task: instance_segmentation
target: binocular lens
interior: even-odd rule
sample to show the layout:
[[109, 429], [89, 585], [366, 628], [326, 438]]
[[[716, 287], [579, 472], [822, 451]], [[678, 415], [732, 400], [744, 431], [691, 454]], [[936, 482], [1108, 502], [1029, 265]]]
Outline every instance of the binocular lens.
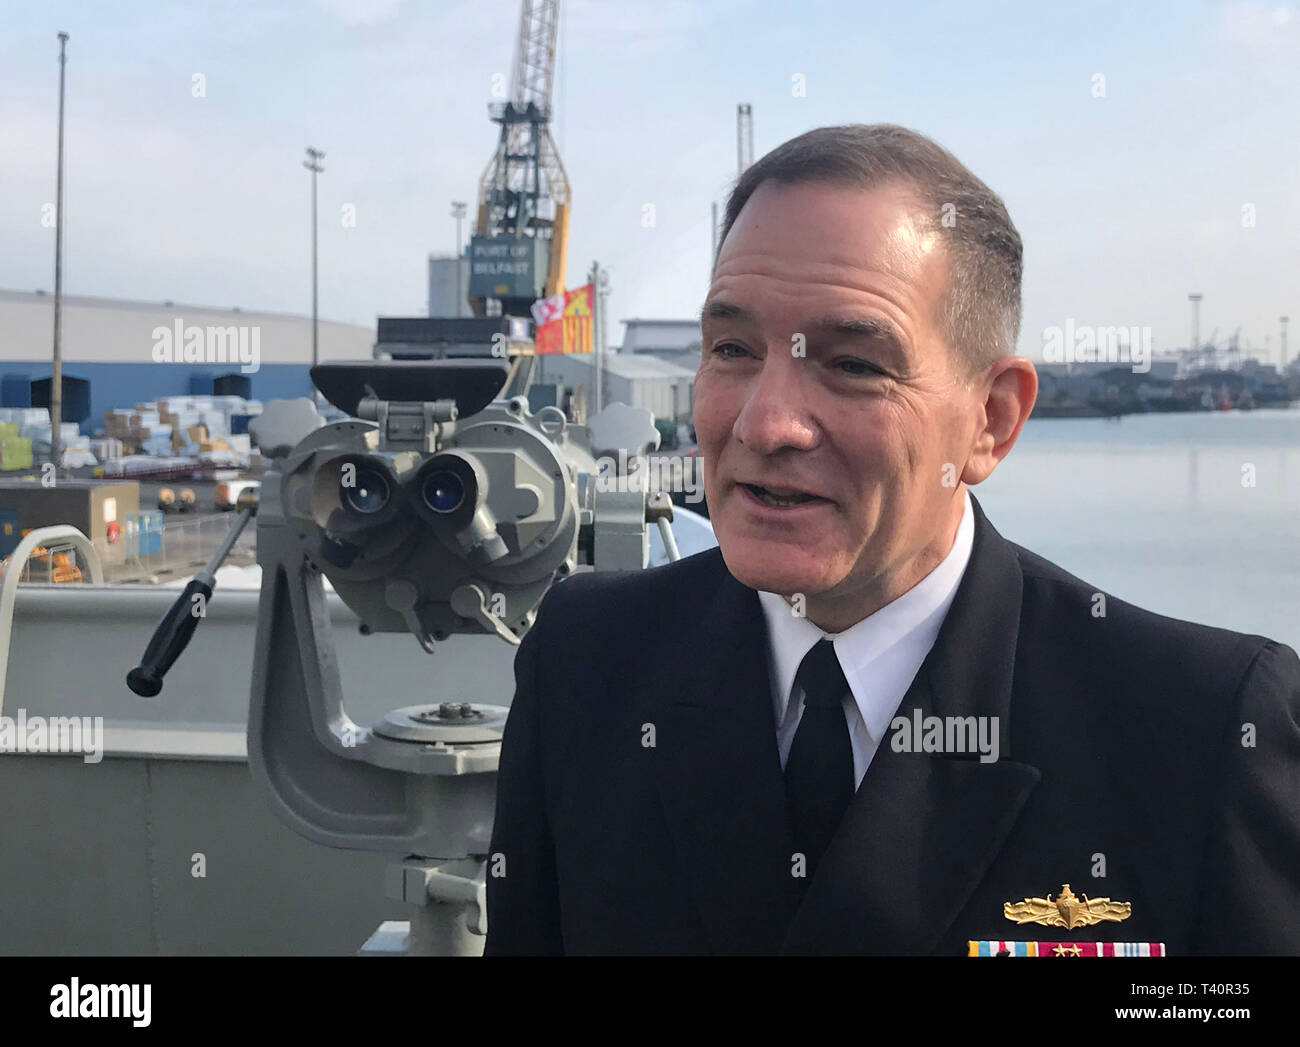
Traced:
[[357, 471], [354, 484], [340, 486], [344, 503], [351, 509], [361, 514], [371, 514], [379, 511], [388, 503], [390, 495], [388, 482], [382, 474], [372, 469], [362, 469]]
[[422, 496], [427, 506], [436, 513], [452, 513], [464, 502], [465, 492], [463, 481], [454, 473], [448, 470], [438, 470], [430, 473], [423, 485]]

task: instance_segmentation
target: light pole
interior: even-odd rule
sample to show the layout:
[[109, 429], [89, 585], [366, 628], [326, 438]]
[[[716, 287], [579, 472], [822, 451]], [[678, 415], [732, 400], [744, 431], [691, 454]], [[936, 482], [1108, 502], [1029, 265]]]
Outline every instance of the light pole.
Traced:
[[603, 406], [603, 385], [605, 329], [605, 300], [609, 287], [608, 271], [600, 267], [598, 261], [594, 261], [588, 275], [593, 288], [593, 336], [595, 413], [599, 413]]
[[62, 387], [61, 330], [61, 272], [63, 196], [64, 95], [67, 32], [59, 32], [60, 58], [57, 164], [55, 218], [56, 241], [52, 373], [49, 407], [51, 426], [50, 454], [56, 473], [61, 459]]
[[602, 363], [598, 336], [599, 308], [598, 292], [600, 268], [598, 261], [593, 261], [587, 277], [592, 286], [593, 327], [592, 335], [594, 396], [595, 409], [592, 414], [599, 414], [602, 404]]
[[609, 270], [603, 267], [599, 273], [599, 279], [596, 289], [599, 305], [598, 313], [600, 328], [600, 345], [602, 354], [607, 354], [607, 300], [610, 284]]
[[718, 251], [718, 206], [715, 200], [711, 205], [711, 244], [710, 267], [710, 273], [711, 275], [715, 263]]
[[[311, 180], [312, 194], [312, 368], [318, 365], [318, 308], [317, 243], [317, 175], [325, 169], [320, 163], [326, 153], [307, 146], [307, 158], [302, 165], [312, 172]], [[313, 384], [313, 397], [315, 395]]]
[[459, 318], [464, 302], [464, 295], [462, 277], [463, 244], [462, 235], [462, 220], [466, 217], [467, 209], [467, 202], [453, 201], [451, 215], [456, 221], [456, 249], [455, 254], [457, 262], [457, 298], [455, 314]]
[[1204, 295], [1200, 293], [1189, 293], [1188, 298], [1192, 308], [1192, 320], [1190, 353], [1189, 358], [1193, 367], [1199, 367], [1201, 360], [1201, 348], [1199, 344], [1199, 307]]

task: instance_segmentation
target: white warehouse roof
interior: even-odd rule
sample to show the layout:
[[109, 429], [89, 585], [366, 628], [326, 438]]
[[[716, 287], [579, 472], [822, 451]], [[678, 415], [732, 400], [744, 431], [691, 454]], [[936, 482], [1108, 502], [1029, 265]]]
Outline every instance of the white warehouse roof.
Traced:
[[[694, 380], [696, 371], [646, 355], [621, 352], [606, 355], [604, 359], [604, 367], [610, 374], [630, 380], [649, 379], [675, 379]], [[584, 358], [590, 360], [591, 356], [584, 353]]]
[[[261, 362], [272, 364], [309, 364], [311, 360], [311, 316], [165, 302], [148, 302], [65, 294], [62, 301], [62, 351], [67, 362], [99, 362], [150, 363], [155, 328], [172, 328], [179, 321], [182, 325], [204, 327], [246, 327], [259, 329]], [[0, 289], [0, 363], [48, 361], [52, 353], [53, 294]], [[375, 328], [320, 319], [319, 324], [319, 359], [324, 360], [367, 359], [372, 356]]]
[[699, 319], [671, 320], [661, 319], [629, 318], [622, 321], [625, 326], [625, 334], [621, 349], [625, 352], [667, 351], [674, 352], [700, 348], [701, 339]]

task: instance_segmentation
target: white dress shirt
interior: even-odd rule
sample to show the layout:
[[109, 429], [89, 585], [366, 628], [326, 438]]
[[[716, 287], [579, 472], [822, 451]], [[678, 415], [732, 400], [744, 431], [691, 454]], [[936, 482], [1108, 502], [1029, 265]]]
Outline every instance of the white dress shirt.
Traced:
[[967, 566], [973, 542], [974, 520], [969, 493], [965, 492], [964, 511], [950, 552], [929, 574], [904, 594], [842, 632], [828, 634], [806, 618], [796, 616], [784, 596], [760, 590], [758, 594], [767, 622], [769, 641], [769, 666], [781, 766], [785, 766], [804, 706], [802, 688], [795, 685], [795, 675], [805, 655], [822, 639], [830, 639], [850, 687], [853, 701], [844, 700], [844, 709], [853, 751], [855, 782], [859, 784], [913, 680], [936, 639]]

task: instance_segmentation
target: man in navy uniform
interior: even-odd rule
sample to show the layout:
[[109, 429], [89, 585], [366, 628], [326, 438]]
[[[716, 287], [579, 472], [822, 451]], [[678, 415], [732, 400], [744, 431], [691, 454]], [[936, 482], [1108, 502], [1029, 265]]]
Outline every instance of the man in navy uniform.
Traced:
[[703, 320], [694, 414], [717, 548], [647, 572], [576, 576], [551, 588], [515, 660], [517, 686], [503, 745], [488, 892], [487, 954], [965, 954], [968, 940], [1161, 943], [1169, 954], [1300, 953], [1300, 663], [1291, 649], [1269, 640], [1161, 617], [1118, 600], [1000, 536], [970, 493], [1012, 449], [1037, 397], [1035, 367], [1014, 353], [1020, 324], [1021, 241], [1000, 198], [930, 139], [898, 127], [854, 125], [816, 129], [782, 145], [745, 171], [730, 197]]

